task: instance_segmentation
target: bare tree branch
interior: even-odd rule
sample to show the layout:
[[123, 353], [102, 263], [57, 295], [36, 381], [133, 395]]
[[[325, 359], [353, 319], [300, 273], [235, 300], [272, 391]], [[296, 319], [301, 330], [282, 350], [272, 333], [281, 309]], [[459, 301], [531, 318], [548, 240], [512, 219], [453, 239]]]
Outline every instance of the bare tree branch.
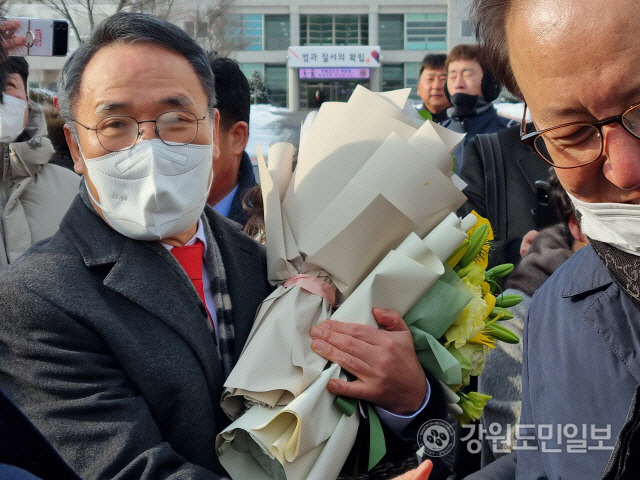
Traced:
[[[137, 11], [143, 13], [152, 13], [168, 20], [174, 4], [174, 0], [114, 0], [99, 3], [100, 9], [96, 4], [96, 0], [34, 0], [35, 3], [48, 7], [57, 12], [68, 21], [78, 41], [82, 43], [82, 36], [92, 30], [100, 17], [106, 13], [114, 13], [125, 10], [132, 11]], [[221, 0], [224, 2], [231, 0]]]
[[241, 19], [231, 13], [235, 0], [217, 0], [213, 2], [203, 2], [188, 19], [190, 26], [187, 30], [204, 49], [210, 51], [215, 51], [224, 56], [231, 56], [234, 52], [246, 48], [249, 44], [248, 40], [243, 36]]

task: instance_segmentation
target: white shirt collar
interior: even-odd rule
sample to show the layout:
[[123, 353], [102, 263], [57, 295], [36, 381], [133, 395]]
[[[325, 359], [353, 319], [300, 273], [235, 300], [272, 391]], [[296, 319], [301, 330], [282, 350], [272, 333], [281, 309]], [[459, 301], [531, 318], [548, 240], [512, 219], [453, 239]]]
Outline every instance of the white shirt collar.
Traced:
[[[189, 241], [185, 243], [185, 246], [195, 244], [198, 239], [204, 244], [203, 258], [206, 258], [207, 250], [207, 243], [202, 220], [199, 217], [197, 225], [197, 230], [193, 237]], [[169, 251], [175, 247], [161, 241], [160, 243]]]

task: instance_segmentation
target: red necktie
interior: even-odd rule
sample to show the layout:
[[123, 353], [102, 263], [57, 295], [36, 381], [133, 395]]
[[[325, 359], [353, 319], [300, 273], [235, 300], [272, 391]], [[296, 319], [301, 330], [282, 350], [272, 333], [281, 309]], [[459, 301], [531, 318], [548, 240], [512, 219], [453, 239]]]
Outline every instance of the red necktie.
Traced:
[[206, 303], [204, 293], [204, 287], [202, 277], [202, 270], [204, 246], [202, 242], [198, 240], [195, 244], [179, 247], [175, 247], [170, 250], [171, 252], [181, 265], [193, 284], [203, 304], [206, 309]]

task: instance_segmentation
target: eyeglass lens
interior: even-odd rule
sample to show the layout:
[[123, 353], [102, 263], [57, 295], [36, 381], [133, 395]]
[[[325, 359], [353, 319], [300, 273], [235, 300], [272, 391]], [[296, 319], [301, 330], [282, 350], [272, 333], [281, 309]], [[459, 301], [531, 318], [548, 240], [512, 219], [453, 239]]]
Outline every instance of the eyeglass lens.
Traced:
[[[588, 164], [598, 159], [602, 153], [603, 145], [603, 139], [600, 128], [591, 124], [569, 124], [552, 129], [537, 136], [534, 142], [534, 146], [538, 153], [547, 161], [555, 166], [567, 168]], [[640, 139], [640, 104], [625, 111], [621, 117], [621, 122], [627, 131], [636, 137]]]
[[[111, 116], [103, 119], [96, 125], [96, 134], [101, 145], [106, 149], [112, 151], [124, 150], [133, 146], [139, 138], [140, 130], [138, 121], [131, 116]], [[194, 113], [186, 111], [168, 111], [159, 115], [155, 121], [155, 132], [163, 142], [175, 144], [188, 144], [196, 137], [198, 128], [198, 120]]]

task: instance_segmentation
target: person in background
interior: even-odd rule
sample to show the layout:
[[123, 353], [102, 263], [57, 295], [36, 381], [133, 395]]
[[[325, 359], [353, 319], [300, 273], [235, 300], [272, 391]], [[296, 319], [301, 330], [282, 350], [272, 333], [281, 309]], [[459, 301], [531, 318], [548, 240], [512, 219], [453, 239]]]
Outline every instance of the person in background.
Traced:
[[446, 55], [442, 54], [426, 54], [422, 61], [419, 72], [417, 88], [417, 93], [424, 105], [418, 111], [423, 118], [431, 120], [437, 123], [441, 123], [448, 118], [447, 113], [447, 108], [451, 105], [445, 94], [445, 87], [447, 79], [447, 72], [445, 67]]
[[445, 64], [447, 72], [446, 93], [452, 106], [447, 109], [448, 119], [442, 122], [443, 126], [460, 133], [465, 133], [465, 137], [453, 151], [455, 159], [455, 171], [460, 172], [463, 164], [466, 145], [478, 134], [497, 132], [508, 126], [516, 123], [498, 115], [492, 103], [500, 95], [501, 85], [483, 62], [481, 49], [478, 45], [466, 44], [461, 44], [456, 46], [449, 52]]
[[521, 256], [519, 249], [527, 232], [554, 224], [561, 220], [548, 207], [546, 191], [549, 165], [540, 159], [533, 148], [525, 145], [520, 141], [520, 126], [516, 125], [494, 133], [478, 135], [469, 142], [465, 150], [463, 164], [458, 173], [467, 185], [463, 191], [469, 200], [458, 210], [458, 215], [465, 215], [474, 210], [480, 215], [488, 219], [493, 229], [494, 237], [489, 254], [489, 267], [504, 263], [518, 264]]
[[[80, 480], [62, 459], [57, 452], [1, 388], [0, 390], [0, 478], [4, 480]], [[4, 20], [0, 18], [0, 31], [5, 32], [5, 36], [0, 43], [0, 101], [2, 101], [7, 74], [6, 63], [7, 59], [6, 49], [24, 43], [24, 37], [10, 37], [7, 33], [11, 34], [21, 25], [17, 19]]]
[[66, 140], [64, 132], [64, 120], [61, 116], [57, 104], [57, 95], [51, 103], [47, 102], [42, 105], [47, 125], [48, 135], [55, 152], [48, 163], [58, 165], [73, 171], [74, 165]]
[[472, 478], [558, 479], [638, 479], [640, 464], [638, 428], [640, 397], [640, 335], [640, 133], [640, 51], [637, 47], [640, 28], [640, 11], [635, 0], [473, 0], [478, 36], [486, 49], [492, 69], [512, 93], [525, 101], [535, 128], [522, 127], [521, 140], [533, 146], [541, 158], [551, 164], [573, 204], [583, 232], [590, 242], [561, 266], [534, 294], [524, 326], [522, 410], [519, 448], [516, 453], [502, 457]]
[[220, 129], [218, 143], [220, 154], [213, 160], [214, 178], [207, 201], [218, 212], [244, 226], [249, 218], [249, 214], [243, 207], [242, 200], [246, 192], [256, 185], [253, 167], [245, 148], [248, 140], [250, 112], [250, 91], [248, 81], [236, 61], [210, 52], [208, 58], [214, 76], [217, 99], [217, 108], [220, 113]]
[[[83, 175], [82, 187], [51, 240], [39, 243], [0, 276], [0, 387], [23, 409], [74, 470], [87, 480], [117, 478], [121, 480], [218, 479], [226, 475], [216, 456], [214, 439], [231, 422], [219, 406], [224, 382], [233, 367], [250, 332], [257, 307], [273, 289], [268, 281], [264, 247], [240, 231], [238, 225], [206, 206], [217, 149], [218, 128], [214, 79], [206, 54], [182, 29], [160, 18], [140, 13], [120, 12], [104, 20], [65, 62], [59, 83], [60, 109], [76, 172]], [[323, 357], [349, 369], [356, 381], [331, 381], [327, 387], [334, 394], [367, 399], [380, 408], [380, 417], [396, 435], [388, 446], [412, 454], [419, 426], [445, 407], [437, 381], [430, 385], [415, 353], [410, 332], [397, 311], [375, 309], [373, 315], [384, 329], [331, 321], [314, 328], [312, 346]], [[426, 478], [428, 462], [404, 479]]]
[[3, 99], [0, 105], [0, 147], [2, 160], [0, 164], [0, 271], [16, 260], [34, 243], [50, 236], [57, 230], [60, 221], [77, 192], [80, 178], [71, 171], [48, 163], [55, 152], [47, 135], [46, 122], [40, 106], [28, 99], [27, 91], [29, 68], [24, 57], [8, 57], [3, 65], [6, 75]]

